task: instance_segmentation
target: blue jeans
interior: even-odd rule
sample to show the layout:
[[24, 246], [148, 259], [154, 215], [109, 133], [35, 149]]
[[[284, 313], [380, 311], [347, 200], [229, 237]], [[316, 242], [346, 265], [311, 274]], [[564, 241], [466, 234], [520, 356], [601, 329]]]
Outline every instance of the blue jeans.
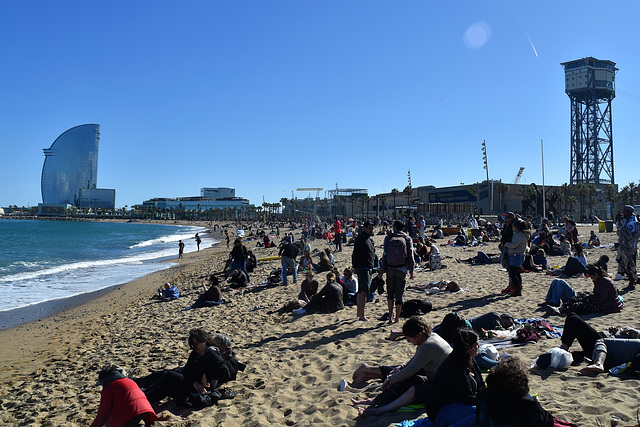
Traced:
[[566, 302], [575, 297], [576, 293], [574, 289], [564, 280], [560, 279], [554, 279], [551, 283], [545, 301], [556, 306], [559, 306], [561, 301]]
[[437, 413], [435, 421], [436, 426], [443, 427], [476, 427], [476, 407], [457, 402], [452, 404], [447, 405], [440, 409]]
[[287, 284], [287, 267], [291, 267], [293, 278], [293, 282], [296, 283], [297, 281], [297, 269], [295, 264], [295, 260], [291, 258], [286, 256], [282, 256], [281, 260], [282, 270], [282, 284], [286, 286]]

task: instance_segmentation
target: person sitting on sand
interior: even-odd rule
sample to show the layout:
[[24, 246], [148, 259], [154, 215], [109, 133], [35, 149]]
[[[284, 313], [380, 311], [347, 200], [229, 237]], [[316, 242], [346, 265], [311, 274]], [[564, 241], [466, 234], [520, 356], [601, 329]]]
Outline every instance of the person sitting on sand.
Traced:
[[439, 367], [451, 351], [451, 346], [438, 335], [431, 333], [431, 327], [422, 316], [413, 316], [406, 321], [402, 328], [403, 333], [416, 348], [414, 356], [403, 364], [396, 366], [374, 366], [366, 364], [361, 365], [354, 373], [352, 377], [353, 384], [360, 384], [371, 379], [384, 379], [381, 388], [383, 392], [374, 399], [352, 400], [352, 404], [359, 405], [367, 404], [374, 408], [386, 405], [392, 401], [399, 395], [408, 390], [412, 385], [433, 380]]
[[244, 371], [246, 365], [238, 361], [234, 352], [232, 349], [232, 344], [231, 339], [227, 334], [219, 333], [213, 337], [213, 344], [217, 347], [221, 354], [229, 370], [230, 376], [230, 380], [235, 380], [237, 376], [237, 371]]
[[600, 246], [600, 242], [599, 237], [595, 234], [594, 230], [590, 230], [590, 235], [588, 243], [589, 248], [599, 247]]
[[639, 331], [632, 328], [625, 328], [621, 330], [614, 328], [607, 332], [598, 332], [575, 313], [570, 313], [565, 320], [562, 337], [562, 349], [568, 351], [573, 343], [577, 339], [585, 356], [591, 357], [592, 363], [579, 371], [584, 375], [594, 376], [620, 364], [633, 361], [640, 354], [640, 341], [638, 337]]
[[314, 275], [313, 271], [306, 271], [306, 276], [305, 280], [301, 284], [301, 291], [299, 295], [298, 294], [298, 299], [306, 303], [310, 302], [312, 297], [317, 293], [319, 285], [317, 281], [314, 279]]
[[298, 268], [298, 272], [300, 272], [308, 270], [312, 268], [313, 266], [313, 261], [309, 252], [305, 251], [302, 256], [299, 263]]
[[425, 242], [425, 246], [427, 247], [428, 251], [428, 257], [429, 267], [433, 270], [440, 269], [442, 266], [442, 258], [439, 250], [437, 246], [427, 239]]
[[353, 272], [350, 268], [346, 268], [343, 273], [344, 274], [342, 278], [344, 288], [344, 292], [343, 299], [346, 305], [352, 305], [356, 303], [357, 285], [358, 287], [357, 279], [353, 276]]
[[328, 257], [329, 261], [333, 267], [334, 265], [335, 267], [335, 258], [330, 249], [331, 248], [325, 248], [324, 251]]
[[173, 285], [173, 286], [169, 283], [164, 283], [163, 288], [158, 291], [160, 299], [164, 302], [171, 301], [179, 298], [180, 294], [177, 286]]
[[327, 283], [317, 294], [313, 296], [308, 304], [302, 308], [294, 311], [295, 314], [302, 314], [316, 312], [333, 313], [344, 308], [343, 297], [343, 288], [336, 281], [336, 277], [334, 273], [331, 272], [327, 274]]
[[[599, 312], [607, 314], [621, 311], [623, 307], [623, 302], [620, 297], [616, 285], [602, 268], [598, 266], [592, 265], [587, 271], [589, 276], [594, 283], [594, 287], [591, 293], [585, 292], [577, 293], [566, 281], [559, 279], [552, 281], [545, 300], [546, 304], [547, 314], [552, 315], [559, 315], [563, 313], [575, 312], [579, 314], [585, 314]], [[561, 301], [565, 304], [559, 308]]]
[[457, 330], [453, 340], [453, 349], [440, 366], [432, 382], [425, 384], [412, 385], [406, 392], [387, 405], [376, 408], [358, 408], [359, 414], [363, 416], [381, 415], [385, 413], [395, 411], [401, 407], [415, 403], [424, 403], [430, 421], [437, 427], [458, 426], [475, 426], [476, 420], [476, 405], [478, 396], [482, 391], [486, 387], [479, 367], [473, 358], [477, 355], [479, 346], [477, 333], [469, 330]]
[[539, 265], [542, 269], [546, 270], [549, 268], [548, 263], [545, 252], [545, 250], [541, 248], [539, 248], [536, 253], [533, 257], [533, 262], [537, 265]]
[[205, 394], [210, 389], [212, 390], [231, 379], [231, 375], [228, 367], [219, 350], [215, 345], [212, 335], [201, 329], [194, 329], [189, 332], [188, 343], [192, 351], [184, 367], [176, 370], [167, 370], [155, 372], [145, 377], [134, 380], [140, 386], [151, 403], [156, 403], [168, 396], [174, 399], [184, 398], [191, 393]]
[[528, 368], [522, 360], [517, 357], [511, 357], [501, 361], [491, 369], [486, 379], [487, 388], [480, 393], [477, 411], [477, 427], [509, 426], [536, 427], [554, 427], [554, 418], [550, 413], [543, 409], [539, 402], [529, 394]]
[[553, 275], [559, 275], [562, 277], [572, 277], [581, 274], [586, 274], [587, 260], [582, 245], [578, 244], [574, 244], [573, 247], [574, 253], [567, 260], [566, 264], [561, 270], [557, 270], [551, 273]]
[[185, 310], [204, 307], [210, 307], [225, 303], [225, 301], [222, 297], [221, 291], [219, 287], [219, 279], [215, 275], [211, 275], [209, 279], [209, 289], [203, 284], [204, 293], [198, 297], [198, 299], [191, 305], [185, 308]]
[[602, 268], [605, 272], [608, 272], [608, 268], [607, 264], [609, 261], [609, 257], [605, 254], [604, 254], [600, 256], [600, 258], [593, 264], [589, 264], [588, 263], [587, 268], [592, 265], [598, 266]]
[[332, 271], [333, 267], [333, 265], [330, 260], [326, 252], [322, 250], [319, 254], [319, 258], [320, 260], [318, 264], [312, 264], [314, 270], [318, 273], [327, 272]]
[[444, 238], [444, 236], [440, 225], [436, 225], [430, 237], [432, 239], [440, 239]]
[[257, 266], [257, 258], [255, 254], [254, 254], [252, 250], [247, 250], [248, 257], [246, 262], [246, 266], [247, 272], [252, 273], [255, 269]]
[[157, 418], [156, 414], [144, 393], [134, 381], [126, 377], [122, 369], [112, 365], [107, 365], [99, 372], [98, 379], [103, 388], [101, 392], [100, 405], [96, 417], [90, 427], [100, 427], [106, 424], [108, 426], [138, 426], [141, 421], [144, 421], [145, 425], [150, 425], [154, 423]]

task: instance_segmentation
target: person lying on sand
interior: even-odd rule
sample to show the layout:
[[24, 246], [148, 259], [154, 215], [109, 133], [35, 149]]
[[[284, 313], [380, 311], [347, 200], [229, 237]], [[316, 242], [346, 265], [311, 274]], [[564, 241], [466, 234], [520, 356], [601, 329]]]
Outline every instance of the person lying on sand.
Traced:
[[406, 289], [425, 291], [430, 294], [434, 293], [443, 292], [457, 292], [461, 289], [457, 282], [453, 281], [442, 280], [438, 282], [432, 282], [426, 285], [408, 285]]
[[[598, 332], [575, 313], [570, 313], [565, 320], [564, 329], [561, 339], [562, 343], [561, 348], [568, 351], [573, 343], [577, 338], [585, 356], [591, 356], [592, 363], [579, 371], [581, 375], [594, 376], [620, 364], [632, 361], [640, 356], [640, 339], [638, 339], [639, 331], [632, 328], [612, 329], [608, 332]], [[620, 333], [614, 337], [610, 332]]]

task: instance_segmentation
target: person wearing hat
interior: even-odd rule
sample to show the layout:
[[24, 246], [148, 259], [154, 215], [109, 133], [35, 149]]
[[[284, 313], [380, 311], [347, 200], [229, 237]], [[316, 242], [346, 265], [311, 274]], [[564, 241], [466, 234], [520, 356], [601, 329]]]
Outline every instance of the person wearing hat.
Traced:
[[374, 267], [375, 255], [374, 245], [372, 239], [374, 227], [373, 222], [365, 221], [362, 228], [362, 232], [358, 234], [355, 240], [352, 256], [352, 265], [356, 270], [358, 281], [358, 287], [356, 299], [358, 320], [368, 321], [365, 315], [365, 306], [372, 278], [371, 274]]
[[617, 262], [618, 262], [618, 273], [622, 275], [626, 274], [630, 284], [624, 290], [631, 290], [635, 289], [635, 284], [638, 280], [636, 270], [636, 258], [637, 241], [640, 234], [640, 225], [634, 213], [634, 207], [630, 205], [625, 205], [623, 211], [623, 215], [618, 226], [617, 234], [619, 238]]

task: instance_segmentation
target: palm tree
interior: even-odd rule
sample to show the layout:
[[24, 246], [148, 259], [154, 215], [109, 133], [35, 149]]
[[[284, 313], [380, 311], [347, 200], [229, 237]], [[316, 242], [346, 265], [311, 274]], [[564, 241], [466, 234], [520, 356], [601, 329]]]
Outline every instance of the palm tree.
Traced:
[[567, 199], [570, 187], [571, 186], [567, 183], [563, 183], [559, 188], [560, 195], [563, 197], [564, 204], [563, 205], [565, 213], [566, 215], [567, 207]]
[[503, 210], [503, 202], [504, 196], [508, 193], [510, 189], [509, 185], [506, 184], [501, 182], [497, 187], [497, 191], [499, 192], [500, 196], [500, 210]]
[[393, 195], [394, 205], [393, 207], [395, 212], [396, 204], [396, 198], [399, 193], [399, 190], [397, 188], [393, 188], [391, 191], [392, 196]]
[[634, 189], [638, 188], [637, 187], [636, 185], [633, 181], [628, 184], [630, 195], [630, 204], [633, 205], [634, 203], [635, 198], [634, 195]]
[[383, 195], [382, 196], [378, 196], [378, 199], [381, 204], [382, 204], [383, 216], [385, 216], [384, 212], [385, 210], [385, 204], [387, 197]]
[[574, 207], [577, 202], [577, 198], [574, 196], [569, 196], [567, 197], [567, 201], [569, 208], [569, 209], [572, 213]]
[[407, 198], [407, 205], [409, 205], [411, 204], [410, 197], [412, 196], [413, 192], [411, 185], [408, 185], [404, 188], [403, 192], [406, 196]]
[[[363, 216], [367, 217], [368, 215], [368, 203], [370, 199], [370, 197], [365, 195], [360, 198], [360, 200], [362, 204], [362, 212]], [[365, 210], [365, 205], [367, 208], [366, 213]]]

